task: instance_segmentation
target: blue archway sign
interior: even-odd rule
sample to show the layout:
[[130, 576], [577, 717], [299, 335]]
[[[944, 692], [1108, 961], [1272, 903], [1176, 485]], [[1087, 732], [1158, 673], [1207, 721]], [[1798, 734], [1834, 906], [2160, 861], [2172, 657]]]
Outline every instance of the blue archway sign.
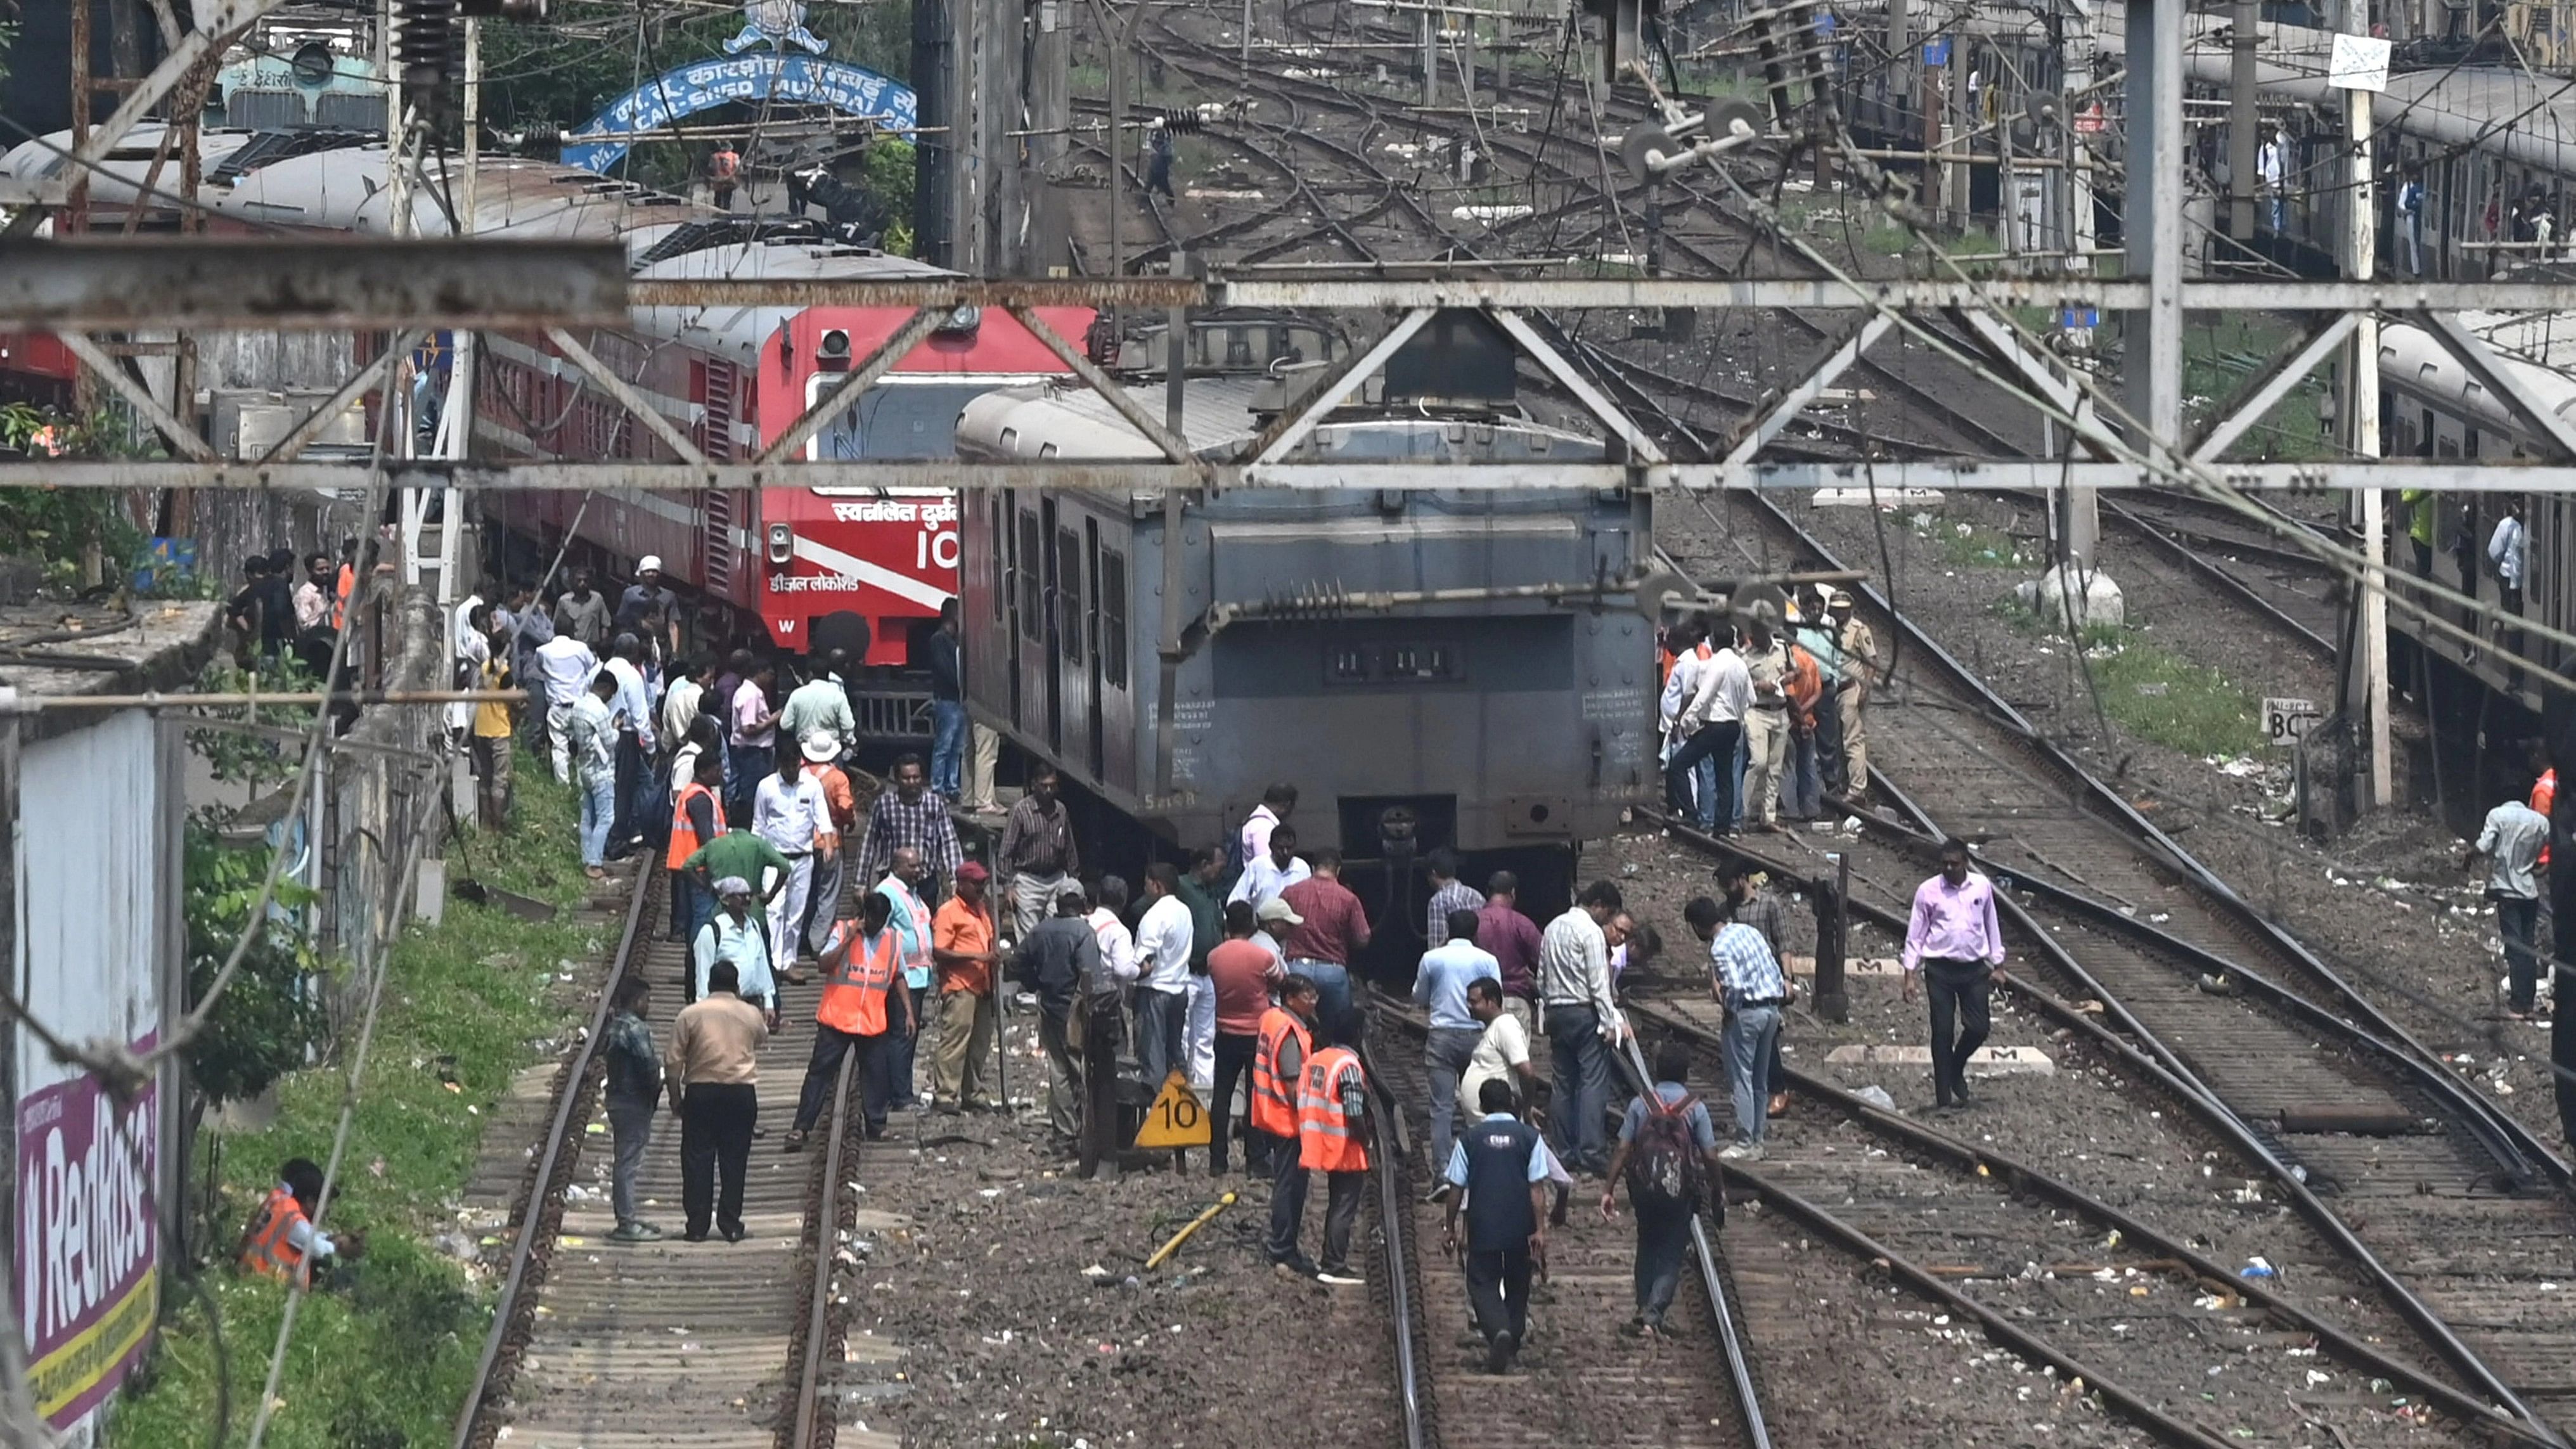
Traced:
[[709, 59], [677, 67], [616, 101], [574, 134], [562, 152], [563, 163], [605, 174], [633, 144], [624, 138], [661, 129], [674, 120], [734, 101], [765, 101], [825, 105], [874, 122], [884, 130], [910, 133], [918, 127], [916, 95], [902, 83], [864, 67], [774, 49]]

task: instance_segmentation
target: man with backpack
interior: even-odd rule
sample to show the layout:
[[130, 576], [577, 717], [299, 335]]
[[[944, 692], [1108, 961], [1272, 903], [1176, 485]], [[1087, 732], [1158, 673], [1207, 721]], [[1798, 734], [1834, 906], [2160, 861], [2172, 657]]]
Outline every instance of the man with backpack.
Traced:
[[[1683, 1256], [1690, 1242], [1690, 1227], [1717, 1169], [1716, 1135], [1707, 1109], [1685, 1086], [1690, 1054], [1678, 1044], [1667, 1043], [1656, 1053], [1654, 1092], [1629, 1104], [1600, 1205], [1604, 1217], [1616, 1219], [1616, 1185], [1624, 1176], [1637, 1221], [1637, 1255], [1633, 1277], [1637, 1313], [1620, 1331], [1629, 1337], [1662, 1337], [1663, 1318], [1677, 1290]], [[1723, 1200], [1719, 1200], [1719, 1221], [1723, 1222]]]

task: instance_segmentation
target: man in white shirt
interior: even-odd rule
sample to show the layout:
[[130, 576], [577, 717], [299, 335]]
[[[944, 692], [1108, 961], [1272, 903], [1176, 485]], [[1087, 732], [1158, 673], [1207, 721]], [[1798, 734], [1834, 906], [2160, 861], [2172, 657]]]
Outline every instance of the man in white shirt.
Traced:
[[602, 667], [618, 682], [612, 708], [618, 718], [617, 813], [611, 841], [619, 854], [641, 843], [655, 811], [652, 806], [661, 797], [662, 784], [649, 765], [658, 748], [653, 695], [642, 668], [643, 646], [634, 634], [620, 633], [612, 641], [610, 657]]
[[1129, 889], [1123, 878], [1115, 875], [1102, 875], [1094, 892], [1095, 907], [1086, 918], [1094, 933], [1102, 964], [1104, 981], [1127, 983], [1138, 979], [1141, 969], [1134, 936], [1120, 918], [1130, 899]]
[[1626, 1033], [1608, 968], [1608, 948], [1603, 926], [1624, 907], [1620, 892], [1613, 882], [1598, 879], [1585, 888], [1575, 905], [1548, 926], [1542, 936], [1539, 982], [1545, 1025], [1554, 1057], [1554, 1092], [1550, 1121], [1555, 1151], [1568, 1166], [1598, 1176], [1607, 1173], [1608, 1157], [1605, 1122], [1612, 1077], [1610, 1047]]
[[[700, 658], [678, 667], [664, 694], [658, 720], [661, 736], [676, 751], [690, 736], [700, 712], [704, 691], [714, 675], [715, 663], [712, 658]], [[685, 779], [675, 779], [672, 789], [675, 793]]]
[[1168, 862], [1156, 862], [1146, 870], [1145, 888], [1148, 907], [1136, 930], [1135, 945], [1141, 977], [1134, 1001], [1138, 1035], [1137, 1052], [1145, 1083], [1158, 1090], [1171, 1069], [1188, 1067], [1183, 1048], [1195, 923], [1186, 901], [1178, 893], [1178, 870]]
[[1684, 726], [1684, 715], [1695, 697], [1711, 653], [1706, 642], [1705, 625], [1687, 619], [1672, 628], [1667, 639], [1673, 656], [1659, 701], [1658, 714], [1663, 740], [1661, 758], [1665, 763], [1666, 805], [1675, 816], [1688, 820], [1697, 819], [1697, 797], [1703, 792], [1701, 780], [1713, 777], [1713, 766], [1704, 756], [1696, 768], [1686, 772], [1670, 767], [1692, 731]]
[[1228, 897], [1228, 902], [1243, 900], [1257, 907], [1278, 897], [1285, 888], [1311, 876], [1311, 868], [1295, 852], [1297, 837], [1294, 827], [1280, 821], [1265, 834], [1267, 853], [1249, 861]]
[[778, 769], [759, 782], [754, 801], [752, 830], [790, 861], [789, 878], [768, 903], [772, 964], [793, 983], [801, 979], [798, 970], [799, 928], [811, 886], [816, 849], [829, 849], [833, 831], [821, 785], [803, 773], [801, 753], [791, 750], [783, 753]]
[[1262, 803], [1253, 810], [1241, 829], [1239, 843], [1239, 858], [1246, 868], [1270, 854], [1270, 833], [1293, 813], [1298, 795], [1296, 785], [1285, 783], [1276, 783], [1266, 787]]
[[[2520, 495], [2506, 495], [2505, 512], [2490, 537], [2486, 550], [2499, 582], [2499, 606], [2505, 614], [2518, 617], [2522, 614], [2528, 561], [2528, 531], [2524, 521], [2525, 501]], [[2522, 648], [2522, 632], [2498, 622], [2497, 639], [2518, 656]]]
[[544, 688], [546, 731], [554, 774], [560, 783], [571, 782], [568, 730], [572, 709], [600, 667], [591, 649], [571, 634], [559, 634], [535, 650], [536, 669]]
[[1503, 1079], [1513, 1085], [1520, 1108], [1526, 1112], [1535, 1095], [1539, 1079], [1530, 1055], [1528, 1029], [1507, 1010], [1499, 979], [1487, 983], [1480, 978], [1467, 983], [1468, 1010], [1481, 1027], [1481, 1033], [1459, 1086], [1462, 1100], [1479, 1101], [1484, 1082]]
[[1718, 648], [1695, 670], [1694, 695], [1677, 720], [1687, 740], [1667, 763], [1668, 803], [1677, 803], [1671, 784], [1678, 779], [1686, 784], [1702, 760], [1713, 762], [1712, 788], [1695, 799], [1698, 827], [1705, 832], [1731, 832], [1737, 806], [1734, 766], [1743, 727], [1742, 722], [1752, 698], [1750, 678], [1742, 657], [1732, 646], [1730, 632], [1728, 647]]

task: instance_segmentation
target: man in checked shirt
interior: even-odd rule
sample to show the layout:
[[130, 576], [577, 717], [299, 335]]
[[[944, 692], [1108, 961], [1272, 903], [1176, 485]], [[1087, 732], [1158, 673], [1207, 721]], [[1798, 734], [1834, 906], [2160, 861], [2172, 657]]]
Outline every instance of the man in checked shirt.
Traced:
[[946, 883], [952, 880], [963, 853], [945, 800], [927, 789], [927, 768], [918, 753], [907, 753], [896, 759], [891, 776], [893, 789], [880, 791], [872, 803], [855, 878], [863, 882], [882, 880], [891, 868], [895, 850], [908, 847], [920, 851], [926, 875], [919, 888], [925, 900], [938, 900]]

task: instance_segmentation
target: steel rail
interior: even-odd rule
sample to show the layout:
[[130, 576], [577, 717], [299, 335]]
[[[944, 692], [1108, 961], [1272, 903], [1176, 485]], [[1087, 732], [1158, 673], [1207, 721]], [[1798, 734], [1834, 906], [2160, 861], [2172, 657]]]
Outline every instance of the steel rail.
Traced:
[[[1729, 1305], [1721, 1263], [1707, 1231], [1704, 1216], [1695, 1210], [1691, 1217], [1692, 1247], [1708, 1302], [1712, 1323], [1725, 1356], [1748, 1449], [1772, 1449], [1748, 1350]], [[1631, 1078], [1631, 1085], [1641, 1098], [1655, 1090], [1651, 1071], [1632, 1033], [1624, 1040], [1625, 1054], [1613, 1057]]]
[[533, 1318], [533, 1302], [523, 1303], [529, 1275], [541, 1239], [547, 1201], [562, 1191], [558, 1177], [570, 1171], [579, 1137], [572, 1130], [573, 1113], [587, 1101], [594, 1066], [598, 1063], [616, 991], [633, 967], [649, 889], [660, 872], [638, 870], [616, 955], [581, 1043], [567, 1065], [546, 1138], [531, 1174], [518, 1232], [469, 1393], [460, 1411], [453, 1438], [455, 1449], [473, 1449], [483, 1419], [507, 1384], [497, 1373], [523, 1305]]
[[[2532, 1445], [2552, 1445], [2554, 1441], [2461, 1390], [2375, 1348], [2359, 1336], [2257, 1280], [2244, 1279], [2176, 1237], [2085, 1190], [2000, 1151], [1947, 1135], [1874, 1105], [1833, 1082], [1784, 1065], [1786, 1084], [1797, 1092], [1831, 1106], [1875, 1134], [1970, 1173], [1987, 1173], [2014, 1191], [2036, 1194], [2187, 1267], [2193, 1276], [2239, 1296], [2327, 1344], [2348, 1365], [2404, 1386], [2409, 1392], [2440, 1400], [2453, 1415]], [[1705, 1026], [1655, 1003], [1643, 1002], [1630, 1007], [1707, 1052], [1722, 1051], [1720, 1039]]]
[[[2487, 1114], [2463, 1110], [2462, 1097], [2474, 1099], [2453, 1073], [2420, 1060], [2397, 1043], [2231, 957], [2162, 929], [2077, 889], [2026, 871], [2006, 870], [1970, 846], [1972, 859], [1991, 877], [2006, 880], [2104, 934], [2124, 938], [2148, 958], [2171, 958], [2186, 975], [2211, 974], [2244, 984], [2257, 997], [2312, 1028], [2384, 1058], [2401, 1077], [2414, 1083], [2480, 1142], [2482, 1149], [2501, 1163], [2507, 1146], [2491, 1137]], [[1910, 795], [1892, 782], [1880, 780], [1886, 795], [1921, 826], [1918, 831], [1867, 813], [1857, 814], [1867, 832], [1880, 836], [1926, 865], [1937, 864], [1937, 848], [1947, 834]], [[2054, 935], [2040, 933], [2054, 953], [2062, 945]], [[2026, 909], [2007, 898], [2001, 903], [2018, 912]]]
[[2025, 1359], [2052, 1367], [2067, 1382], [2079, 1381], [2156, 1438], [2179, 1449], [2231, 1449], [2231, 1443], [2164, 1412], [2137, 1393], [1947, 1283], [1936, 1274], [1759, 1172], [1735, 1164], [1731, 1168], [1770, 1205], [1840, 1245], [1847, 1252], [1881, 1266], [1919, 1293], [1940, 1302], [1954, 1314], [1977, 1321], [1991, 1341], [2000, 1343]]
[[1435, 1449], [1439, 1442], [1430, 1401], [1421, 1388], [1421, 1367], [1416, 1343], [1412, 1267], [1405, 1245], [1414, 1225], [1409, 1185], [1404, 1179], [1409, 1152], [1401, 1109], [1392, 1089], [1376, 1071], [1364, 1042], [1357, 1049], [1365, 1077], [1382, 1110], [1372, 1115], [1370, 1125], [1382, 1221], [1383, 1267], [1395, 1343], [1397, 1390], [1403, 1414], [1405, 1449]]
[[[2432, 1305], [2406, 1285], [2260, 1136], [2164, 1042], [2008, 892], [1996, 892], [1997, 909], [2011, 931], [2096, 1000], [2144, 1049], [2130, 1045], [2103, 1024], [2017, 979], [2007, 978], [2004, 987], [2062, 1024], [2079, 1029], [2145, 1073], [2253, 1165], [2259, 1167], [2305, 1221], [2362, 1272], [2397, 1313], [2444, 1360], [2552, 1445], [2565, 1445], [2563, 1437], [2518, 1396]], [[1731, 841], [1721, 841], [1650, 810], [1640, 812], [1664, 825], [1674, 837], [1714, 854], [1739, 856], [1792, 881], [1804, 879], [1794, 866]], [[1904, 915], [1855, 898], [1849, 908], [1901, 938], [1908, 925]]]
[[[2233, 925], [2258, 949], [2267, 949], [2319, 980], [2360, 1020], [2429, 1067], [2438, 1063], [2438, 1056], [2286, 931], [2256, 911], [2223, 880], [2053, 742], [1868, 583], [1858, 587], [1910, 644], [1932, 658], [2047, 768], [2110, 816], [2110, 822], [2186, 878], [2205, 898], [2222, 923]], [[2499, 1166], [2518, 1181], [2544, 1175], [2563, 1189], [2576, 1185], [2576, 1173], [2519, 1121], [2447, 1080], [2453, 1104], [2473, 1131], [2497, 1158]], [[1830, 569], [1842, 566], [1834, 553], [1769, 499], [1755, 495], [1755, 503]]]
[[807, 1228], [813, 1247], [810, 1298], [792, 1417], [781, 1449], [828, 1449], [829, 1440], [816, 1438], [824, 1423], [820, 1410], [825, 1351], [842, 1187], [843, 1160], [858, 1053], [845, 1051], [836, 1076], [830, 1122], [830, 1138], [822, 1158], [820, 1195]]
[[2193, 549], [2149, 519], [2108, 498], [2100, 498], [2099, 507], [2145, 541], [2158, 552], [2256, 613], [2315, 653], [2331, 661], [2336, 653], [2335, 643], [2294, 618], [2239, 577]]

